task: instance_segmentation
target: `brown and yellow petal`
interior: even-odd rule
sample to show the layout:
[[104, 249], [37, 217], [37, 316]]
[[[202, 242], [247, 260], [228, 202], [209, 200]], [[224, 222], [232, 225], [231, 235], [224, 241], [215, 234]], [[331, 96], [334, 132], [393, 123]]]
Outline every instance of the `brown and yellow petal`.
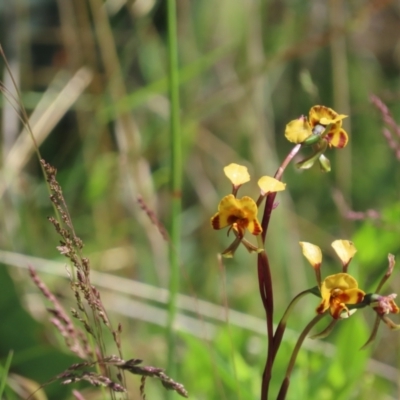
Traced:
[[357, 281], [350, 275], [346, 273], [340, 273], [338, 274], [328, 276], [322, 283], [320, 289], [322, 301], [317, 308], [317, 313], [322, 313], [330, 307], [330, 312], [333, 318], [340, 318], [340, 314], [347, 309], [346, 304], [356, 304], [364, 300], [365, 292], [359, 289]]
[[327, 297], [323, 298], [321, 302], [317, 308], [316, 307], [316, 312], [319, 314], [321, 314], [325, 312], [330, 306], [330, 295]]
[[257, 218], [258, 209], [256, 204], [254, 200], [248, 196], [244, 196], [243, 198], [239, 200], [241, 202], [242, 210], [244, 211], [246, 220], [247, 220], [247, 229], [254, 235], [259, 235], [262, 231], [261, 225], [260, 224]]
[[365, 293], [359, 289], [355, 288], [351, 289], [342, 291], [341, 289], [336, 289], [331, 293], [330, 308], [330, 312], [332, 317], [336, 319], [340, 317], [343, 311], [347, 311], [349, 315], [349, 311], [345, 304], [355, 304], [359, 303], [364, 299]]
[[230, 220], [232, 216], [238, 214], [240, 210], [240, 206], [236, 198], [231, 194], [221, 199], [218, 208], [218, 212], [211, 219], [211, 224], [213, 228], [217, 230], [225, 227], [232, 224], [235, 221], [231, 222]]
[[338, 302], [331, 302], [330, 308], [330, 312], [331, 316], [335, 319], [339, 319], [344, 310], [345, 311], [348, 313], [349, 313], [349, 311], [345, 304], [337, 301]]
[[348, 137], [347, 133], [344, 129], [340, 128], [336, 128], [336, 129], [331, 128], [327, 135], [325, 137], [328, 142], [330, 147], [340, 148], [344, 148], [347, 145], [348, 141]]
[[255, 219], [250, 221], [249, 222], [247, 228], [252, 234], [256, 236], [262, 233], [262, 229], [261, 225], [257, 219]]
[[242, 236], [246, 227], [254, 235], [261, 233], [262, 229], [257, 219], [257, 215], [258, 209], [256, 204], [252, 198], [245, 196], [240, 199], [235, 198], [233, 194], [224, 197], [220, 202], [218, 208], [218, 212], [211, 219], [211, 224], [214, 229], [221, 229], [225, 227], [234, 225], [239, 234]]
[[309, 116], [310, 124], [312, 128], [318, 124], [324, 125], [335, 124], [340, 128], [342, 119], [346, 118], [348, 116], [336, 113], [333, 109], [321, 105], [317, 105], [310, 108]]
[[343, 291], [343, 293], [339, 296], [338, 296], [343, 303], [348, 304], [357, 304], [361, 302], [364, 298], [365, 294], [365, 292], [360, 289], [356, 288], [352, 288], [354, 289], [350, 289]]

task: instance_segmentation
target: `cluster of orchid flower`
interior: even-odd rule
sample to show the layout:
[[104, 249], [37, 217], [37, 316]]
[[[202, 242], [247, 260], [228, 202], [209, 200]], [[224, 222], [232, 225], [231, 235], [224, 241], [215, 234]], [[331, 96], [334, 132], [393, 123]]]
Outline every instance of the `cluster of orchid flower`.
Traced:
[[262, 232], [262, 228], [257, 216], [258, 212], [258, 208], [265, 196], [270, 193], [284, 190], [286, 185], [278, 180], [268, 176], [261, 177], [258, 181], [258, 185], [260, 189], [260, 195], [256, 203], [250, 196], [245, 196], [239, 199], [236, 196], [239, 189], [242, 185], [250, 180], [250, 176], [246, 167], [233, 163], [224, 168], [224, 172], [232, 184], [232, 193], [222, 198], [218, 207], [218, 211], [211, 219], [211, 223], [213, 228], [218, 230], [229, 226], [228, 234], [232, 230], [236, 237], [232, 244], [221, 254], [225, 257], [233, 257], [235, 251], [241, 242], [243, 243], [249, 252], [259, 252], [263, 250], [262, 244], [258, 247], [250, 243], [244, 236], [246, 229], [252, 234], [259, 237]]
[[323, 314], [328, 310], [333, 319], [328, 328], [319, 334], [313, 336], [313, 338], [319, 338], [327, 336], [331, 331], [339, 319], [347, 318], [351, 315], [358, 309], [370, 306], [376, 313], [376, 321], [372, 332], [364, 347], [370, 343], [375, 338], [380, 320], [384, 321], [392, 330], [400, 329], [400, 325], [396, 325], [387, 315], [390, 313], [397, 314], [400, 310], [394, 300], [398, 295], [392, 294], [385, 296], [378, 294], [384, 284], [392, 274], [395, 263], [394, 256], [390, 254], [388, 255], [389, 265], [386, 273], [382, 278], [376, 290], [377, 293], [366, 293], [358, 287], [358, 283], [354, 277], [347, 273], [348, 267], [353, 257], [357, 251], [353, 243], [347, 240], [337, 240], [332, 243], [332, 246], [342, 263], [342, 272], [328, 276], [322, 281], [321, 276], [320, 269], [322, 261], [322, 254], [320, 248], [313, 244], [305, 242], [300, 242], [303, 254], [312, 266], [315, 272], [318, 286], [309, 290], [309, 292], [320, 296], [323, 299], [315, 311], [319, 314]]
[[[379, 324], [382, 320], [392, 329], [400, 329], [387, 315], [391, 313], [396, 314], [400, 311], [395, 302], [396, 294], [384, 296], [378, 294], [384, 284], [392, 273], [395, 262], [393, 255], [389, 254], [389, 267], [374, 293], [367, 293], [359, 288], [356, 279], [347, 272], [349, 264], [357, 250], [351, 241], [345, 240], [336, 240], [331, 244], [342, 263], [342, 272], [329, 276], [322, 280], [320, 271], [322, 260], [322, 253], [318, 246], [305, 242], [300, 242], [303, 254], [313, 267], [317, 278], [317, 286], [300, 293], [291, 301], [274, 334], [272, 328], [273, 302], [273, 293], [271, 273], [268, 259], [264, 245], [271, 213], [275, 207], [274, 200], [277, 192], [285, 189], [285, 184], [280, 181], [284, 170], [301, 148], [311, 146], [312, 154], [295, 165], [301, 169], [311, 168], [317, 160], [322, 172], [329, 172], [331, 168], [329, 160], [324, 154], [328, 148], [344, 148], [348, 141], [348, 135], [342, 127], [342, 120], [346, 117], [325, 106], [313, 106], [310, 111], [308, 120], [304, 115], [286, 125], [285, 137], [295, 145], [273, 177], [265, 176], [259, 179], [258, 184], [261, 192], [256, 202], [250, 197], [237, 198], [238, 189], [250, 179], [247, 168], [237, 164], [230, 164], [224, 168], [224, 172], [232, 184], [232, 193], [222, 198], [219, 204], [218, 211], [211, 219], [211, 225], [216, 230], [229, 227], [228, 233], [233, 232], [236, 238], [221, 255], [232, 258], [241, 242], [249, 252], [258, 252], [257, 261], [260, 291], [266, 313], [269, 344], [266, 365], [263, 376], [262, 399], [268, 397], [268, 388], [273, 363], [285, 329], [288, 315], [300, 298], [307, 294], [314, 294], [322, 299], [316, 310], [316, 317], [307, 326], [301, 335], [292, 356], [278, 399], [285, 399], [291, 370], [302, 342], [312, 327], [324, 316], [329, 314], [332, 318], [328, 326], [321, 332], [311, 338], [321, 338], [327, 336], [339, 320], [350, 317], [357, 309], [369, 306], [376, 312], [376, 319], [371, 335], [364, 346], [368, 345], [375, 337]], [[244, 236], [246, 229], [257, 238], [257, 247], [249, 242]], [[258, 219], [258, 208], [266, 197], [266, 202], [261, 224]]]

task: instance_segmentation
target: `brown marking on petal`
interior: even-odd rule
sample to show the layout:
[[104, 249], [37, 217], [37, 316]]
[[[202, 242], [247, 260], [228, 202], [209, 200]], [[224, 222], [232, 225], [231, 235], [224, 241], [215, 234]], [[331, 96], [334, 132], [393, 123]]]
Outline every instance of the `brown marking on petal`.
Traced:
[[346, 309], [349, 314], [349, 311], [346, 306], [342, 303], [336, 303], [334, 306], [332, 303], [330, 311], [333, 318], [335, 319], [339, 319], [342, 312]]
[[390, 313], [396, 314], [400, 312], [400, 310], [398, 306], [397, 306], [393, 300], [392, 300], [388, 303], [390, 303]]
[[219, 214], [216, 214], [215, 216], [211, 218], [211, 224], [213, 228], [213, 229], [217, 230], [221, 229], [220, 226], [220, 218]]
[[347, 144], [348, 143], [348, 139], [347, 135], [343, 129], [340, 129], [339, 133], [336, 129], [331, 129], [329, 133], [325, 136], [328, 142], [330, 147], [340, 148], [344, 148]]
[[364, 298], [365, 295], [364, 292], [360, 291], [358, 293], [357, 299], [357, 303], [355, 304], [362, 302]]
[[322, 300], [320, 304], [316, 309], [316, 312], [319, 314], [321, 314], [325, 312], [329, 307], [329, 302], [326, 300]]
[[254, 220], [253, 223], [254, 228], [253, 229], [251, 232], [252, 234], [256, 236], [262, 233], [262, 231], [263, 231], [261, 226], [259, 222], [257, 221], [259, 220]]
[[228, 223], [228, 225], [231, 225], [235, 223], [240, 221], [240, 218], [235, 215], [231, 214], [227, 219]]
[[245, 231], [246, 226], [244, 226], [240, 223], [241, 221], [240, 219], [239, 221], [233, 224], [232, 227], [237, 233], [237, 237], [242, 239], [244, 237]]
[[321, 119], [324, 118], [330, 117], [330, 119], [334, 120], [338, 115], [335, 111], [328, 107], [320, 105], [319, 105], [312, 107], [310, 111], [310, 123], [312, 127], [313, 127], [318, 124], [319, 124]]
[[[313, 106], [311, 110], [310, 109], [310, 116], [309, 114], [310, 120], [310, 125], [313, 127], [319, 123], [319, 115], [316, 116], [316, 118], [313, 118], [313, 116], [320, 113], [321, 109], [324, 106], [318, 105], [317, 106]], [[313, 112], [311, 112], [312, 109]]]
[[247, 218], [237, 218], [236, 223], [238, 227], [238, 229], [243, 231], [243, 233], [248, 226], [249, 222]]
[[321, 314], [325, 312], [325, 305], [322, 303], [316, 308], [316, 312], [319, 314]]
[[331, 130], [326, 136], [330, 146], [332, 147], [339, 148], [343, 148], [347, 145], [348, 141], [348, 137], [344, 130], [340, 128], [340, 131], [335, 130]]
[[341, 148], [345, 147], [347, 145], [348, 139], [347, 135], [343, 129], [341, 129], [339, 135], [340, 133], [339, 142], [338, 140], [338, 145], [335, 147]]
[[[352, 297], [350, 294], [345, 291], [342, 292], [337, 294], [332, 293], [332, 298], [334, 298], [333, 302], [334, 301], [338, 303], [351, 304], [356, 304], [361, 302], [364, 298], [364, 293], [360, 289], [357, 293], [357, 298], [356, 302], [352, 301], [351, 302]], [[341, 290], [339, 289], [335, 289], [335, 291], [337, 290]]]
[[320, 119], [325, 118], [326, 118], [326, 114], [327, 115], [333, 120], [337, 117], [337, 113], [333, 110], [325, 106], [320, 106], [320, 111], [319, 109], [320, 115], [319, 114]]

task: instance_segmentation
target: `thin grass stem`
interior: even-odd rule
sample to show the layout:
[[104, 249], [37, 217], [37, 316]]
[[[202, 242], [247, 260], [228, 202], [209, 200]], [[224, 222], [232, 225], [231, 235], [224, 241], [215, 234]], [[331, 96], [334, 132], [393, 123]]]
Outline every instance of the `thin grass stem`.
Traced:
[[[175, 318], [177, 313], [177, 297], [179, 290], [180, 281], [179, 272], [179, 262], [181, 227], [181, 197], [182, 175], [182, 161], [180, 115], [179, 84], [178, 48], [177, 37], [177, 27], [176, 4], [176, 0], [168, 0], [167, 5], [168, 41], [169, 77], [170, 107], [170, 131], [171, 153], [171, 163], [170, 180], [172, 196], [171, 201], [171, 214], [170, 229], [171, 233], [170, 262], [169, 296], [167, 330], [168, 354], [168, 372], [176, 376], [175, 352], [176, 354], [175, 337], [173, 327]], [[171, 397], [167, 391], [167, 398]]]

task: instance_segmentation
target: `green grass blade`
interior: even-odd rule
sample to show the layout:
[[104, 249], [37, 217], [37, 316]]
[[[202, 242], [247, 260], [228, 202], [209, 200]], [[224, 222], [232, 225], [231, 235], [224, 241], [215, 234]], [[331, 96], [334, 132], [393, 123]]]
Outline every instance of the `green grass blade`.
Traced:
[[[99, 114], [102, 122], [107, 122], [115, 118], [115, 112], [120, 113], [128, 112], [138, 107], [150, 99], [153, 95], [164, 93], [169, 89], [170, 78], [168, 75], [167, 77], [157, 80], [148, 84], [144, 87], [137, 89], [123, 97], [117, 102], [111, 106], [106, 105], [101, 110]], [[177, 70], [179, 78], [179, 86], [190, 81], [195, 78], [204, 73], [233, 50], [231, 45], [227, 45], [218, 48], [211, 51], [194, 62], [184, 66]]]
[[0, 398], [1, 400], [5, 387], [6, 387], [8, 374], [13, 356], [13, 352], [14, 351], [10, 350], [7, 357], [4, 367], [1, 366], [1, 363], [0, 365], [1, 376], [0, 381]]
[[168, 371], [175, 376], [176, 365], [174, 361], [175, 355], [175, 336], [173, 330], [173, 326], [177, 310], [176, 300], [179, 289], [179, 263], [180, 245], [181, 225], [180, 221], [181, 217], [181, 197], [182, 175], [182, 152], [180, 118], [179, 83], [178, 51], [177, 38], [176, 4], [175, 0], [168, 0], [167, 6], [168, 30], [169, 81], [170, 99], [170, 129], [171, 151], [171, 173], [170, 177], [171, 191], [171, 215], [170, 230], [171, 236], [169, 297], [167, 330], [168, 350]]

